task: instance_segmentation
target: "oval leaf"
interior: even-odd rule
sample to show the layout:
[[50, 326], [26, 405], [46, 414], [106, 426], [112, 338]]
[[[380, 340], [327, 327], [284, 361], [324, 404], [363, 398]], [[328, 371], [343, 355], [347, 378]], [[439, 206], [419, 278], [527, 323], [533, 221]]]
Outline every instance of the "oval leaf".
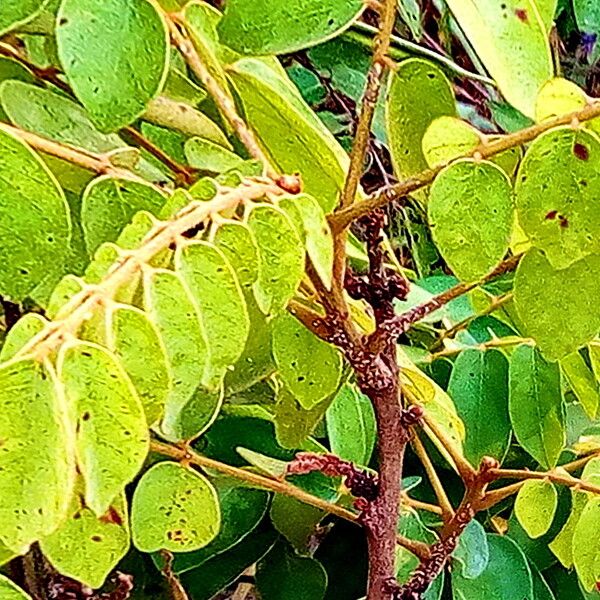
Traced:
[[86, 108], [100, 131], [114, 131], [132, 122], [144, 111], [151, 99], [155, 97], [163, 86], [168, 70], [168, 51], [169, 45], [167, 27], [152, 2], [145, 0], [104, 0], [101, 4], [95, 0], [63, 0], [57, 15], [56, 36], [60, 61], [76, 96]]
[[447, 390], [455, 403], [459, 415], [465, 424], [466, 434], [464, 445], [465, 458], [478, 465], [484, 456], [491, 456], [501, 461], [506, 453], [510, 441], [511, 431], [508, 409], [508, 364], [503, 354], [496, 350], [485, 350], [467, 349], [460, 353], [455, 363]]
[[342, 362], [340, 353], [334, 346], [321, 340], [290, 314], [284, 313], [276, 318], [273, 323], [273, 352], [279, 373], [289, 389], [305, 409], [310, 409], [335, 391], [338, 385], [342, 368]]
[[594, 496], [588, 502], [582, 512], [573, 534], [573, 558], [576, 571], [584, 588], [588, 592], [596, 588], [597, 583], [600, 579], [600, 537], [598, 533], [600, 526], [600, 498]]
[[362, 0], [324, 0], [316, 3], [309, 0], [290, 0], [273, 2], [269, 0], [229, 0], [226, 5], [224, 15], [218, 27], [221, 40], [236, 51], [248, 55], [280, 54], [293, 52], [322, 42], [337, 35], [349, 26], [362, 10], [363, 4]]
[[537, 138], [528, 149], [518, 171], [515, 193], [516, 206], [520, 225], [536, 247], [543, 251], [551, 264], [561, 270], [587, 255], [600, 252], [600, 216], [596, 206], [596, 199], [600, 193], [600, 141], [591, 133], [581, 130], [576, 131], [571, 128], [559, 128], [550, 131]]
[[0, 496], [0, 538], [6, 546], [17, 553], [25, 552], [31, 543], [52, 532], [65, 517], [73, 491], [75, 472], [73, 427], [68, 418], [66, 404], [54, 374], [47, 365], [43, 365], [33, 360], [22, 360], [5, 364], [0, 370]]
[[257, 243], [259, 256], [259, 276], [254, 288], [256, 298], [260, 308], [266, 313], [277, 313], [284, 309], [294, 294], [304, 274], [304, 263], [305, 259], [302, 244], [295, 229], [287, 215], [280, 209], [267, 205], [257, 205], [251, 210], [247, 221]]
[[75, 342], [64, 345], [61, 349], [58, 360], [59, 376], [64, 385], [65, 394], [77, 421], [77, 449], [79, 469], [85, 481], [85, 503], [99, 516], [105, 513], [115, 498], [138, 473], [147, 455], [149, 442], [147, 425], [142, 405], [131, 382], [113, 354], [95, 344], [84, 342]]
[[566, 418], [561, 386], [560, 370], [556, 364], [546, 362], [536, 348], [526, 345], [516, 347], [510, 358], [509, 377], [509, 412], [515, 436], [521, 446], [546, 469], [554, 468], [566, 443]]
[[132, 503], [132, 532], [134, 545], [143, 552], [151, 552], [162, 550], [173, 552], [188, 552], [204, 547], [216, 537], [220, 529], [221, 519], [218, 496], [212, 484], [201, 474], [177, 463], [169, 462], [160, 462], [147, 471], [138, 484], [135, 490]]
[[176, 267], [190, 290], [200, 312], [208, 344], [208, 354], [209, 358], [204, 374], [204, 384], [211, 389], [219, 387], [227, 369], [235, 363], [243, 351], [249, 333], [249, 316], [237, 276], [224, 254], [213, 245], [203, 242], [188, 243], [178, 249], [175, 259]]
[[488, 273], [497, 265], [507, 252], [513, 223], [512, 188], [507, 175], [498, 167], [491, 163], [466, 159], [452, 163], [439, 173], [431, 187], [428, 205], [428, 215], [433, 238], [443, 257], [458, 277], [466, 281], [479, 279]]
[[80, 495], [76, 494], [71, 504], [69, 518], [53, 533], [42, 540], [40, 545], [44, 555], [61, 574], [72, 578], [93, 588], [101, 588], [109, 574], [126, 554], [130, 545], [127, 508], [124, 496], [117, 498], [105, 514], [99, 517], [85, 506]]
[[39, 157], [20, 140], [0, 129], [0, 171], [4, 174], [0, 181], [0, 233], [0, 294], [16, 300], [22, 300], [45, 278], [60, 276], [68, 248], [71, 228], [68, 205], [64, 195], [53, 175]]
[[531, 538], [538, 538], [545, 534], [549, 529], [553, 521], [558, 504], [558, 494], [555, 487], [550, 481], [536, 480], [527, 480], [520, 489], [516, 498], [514, 510], [517, 518], [523, 528]]

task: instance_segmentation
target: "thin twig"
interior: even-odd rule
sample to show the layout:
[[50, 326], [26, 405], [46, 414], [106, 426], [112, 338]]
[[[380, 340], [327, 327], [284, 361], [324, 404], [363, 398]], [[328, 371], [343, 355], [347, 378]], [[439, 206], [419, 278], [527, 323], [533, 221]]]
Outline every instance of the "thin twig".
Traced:
[[239, 115], [232, 99], [228, 92], [224, 90], [210, 73], [202, 61], [188, 33], [186, 22], [175, 14], [165, 15], [169, 26], [172, 41], [184, 58], [194, 74], [198, 77], [209, 93], [223, 115], [247, 150], [250, 156], [262, 164], [266, 175], [275, 181], [280, 176], [272, 167], [268, 159], [260, 147], [254, 134]]
[[254, 180], [246, 180], [235, 189], [226, 189], [217, 194], [212, 201], [193, 202], [181, 210], [171, 221], [160, 221], [152, 228], [139, 248], [125, 252], [101, 282], [95, 285], [90, 285], [74, 296], [61, 310], [56, 321], [52, 322], [21, 349], [18, 356], [32, 355], [40, 360], [63, 342], [66, 336], [75, 332], [88, 319], [91, 312], [101, 303], [113, 298], [121, 286], [128, 281], [159, 252], [168, 247], [184, 233], [213, 214], [235, 207], [242, 201], [259, 199], [269, 194], [282, 194], [283, 190], [270, 181]]
[[416, 454], [423, 465], [430, 482], [441, 508], [444, 521], [449, 521], [454, 515], [454, 510], [450, 502], [433, 464], [423, 444], [416, 433], [412, 438], [411, 443]]
[[543, 472], [512, 469], [493, 469], [489, 474], [495, 479], [522, 479], [549, 480], [561, 485], [578, 489], [600, 495], [600, 486], [589, 483], [577, 478], [568, 475], [564, 475], [556, 471], [551, 471]]
[[511, 257], [503, 261], [489, 274], [477, 281], [465, 283], [460, 283], [446, 291], [403, 313], [388, 321], [371, 336], [369, 344], [371, 349], [376, 350], [380, 347], [387, 336], [391, 335], [397, 337], [409, 330], [412, 326], [451, 301], [500, 276], [516, 269], [523, 255], [519, 254]]
[[[164, 442], [151, 440], [151, 450], [179, 461], [183, 461], [202, 468], [211, 469], [263, 489], [282, 494], [354, 523], [358, 523], [359, 518], [357, 514], [342, 507], [319, 498], [292, 484], [282, 479], [277, 479], [256, 473], [252, 471], [232, 466], [201, 455], [187, 448], [183, 448]], [[397, 536], [397, 543], [420, 557], [428, 556], [428, 549], [426, 544], [400, 536]]]
[[[489, 85], [497, 87], [496, 82], [490, 78], [465, 69], [456, 63], [450, 58], [440, 53], [395, 35], [390, 36], [390, 46], [389, 55], [395, 60], [405, 60], [406, 56], [404, 52], [411, 54], [425, 57], [445, 66], [456, 75], [474, 80]], [[351, 27], [359, 32], [364, 32], [370, 34], [374, 34], [378, 31], [373, 27], [361, 21], [356, 21]], [[352, 32], [346, 32], [345, 36], [350, 37], [359, 41], [363, 41], [358, 39], [364, 37], [359, 33], [352, 35]]]
[[502, 152], [525, 144], [532, 141], [545, 132], [558, 126], [565, 125], [577, 126], [580, 122], [584, 122], [600, 116], [600, 102], [595, 101], [580, 110], [563, 116], [554, 118], [491, 141], [485, 140], [474, 150], [434, 168], [427, 169], [403, 181], [391, 186], [381, 188], [362, 201], [355, 203], [348, 207], [329, 216], [330, 224], [336, 231], [349, 226], [351, 222], [391, 202], [404, 197], [432, 183], [441, 170], [451, 163], [463, 158], [473, 158], [488, 159]]

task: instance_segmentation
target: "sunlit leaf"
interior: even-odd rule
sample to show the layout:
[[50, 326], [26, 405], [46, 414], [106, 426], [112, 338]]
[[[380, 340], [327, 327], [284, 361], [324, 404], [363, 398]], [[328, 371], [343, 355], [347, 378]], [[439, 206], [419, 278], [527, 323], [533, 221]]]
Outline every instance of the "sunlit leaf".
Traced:
[[2, 35], [11, 29], [24, 24], [34, 18], [50, 0], [3, 0], [0, 6], [0, 35]]
[[540, 537], [546, 533], [552, 524], [558, 503], [558, 496], [557, 491], [553, 484], [549, 481], [539, 480], [527, 480], [518, 492], [515, 503], [515, 513], [521, 525], [531, 538], [536, 538]]
[[177, 463], [169, 462], [160, 462], [145, 473], [136, 488], [133, 496], [131, 521], [133, 540], [136, 547], [144, 552], [152, 552], [163, 549], [174, 552], [183, 552], [196, 550], [205, 546], [215, 538], [220, 528], [221, 518], [218, 496], [212, 484], [200, 473]]
[[60, 62], [77, 97], [87, 109], [94, 122], [101, 131], [114, 131], [130, 123], [144, 111], [150, 100], [158, 94], [166, 78], [168, 63], [168, 38], [166, 25], [153, 4], [145, 0], [105, 0], [100, 4], [95, 0], [63, 0], [58, 13], [56, 33]]
[[573, 534], [573, 559], [576, 571], [584, 588], [588, 592], [596, 588], [596, 584], [600, 579], [600, 538], [597, 534], [600, 524], [600, 498], [594, 497], [589, 499], [582, 512]]
[[4, 600], [32, 600], [30, 596], [5, 576], [0, 574], [0, 597]]
[[111, 503], [140, 470], [148, 452], [148, 430], [142, 405], [131, 382], [113, 354], [95, 344], [84, 342], [73, 342], [62, 347], [58, 361], [59, 376], [64, 385], [66, 398], [77, 421], [77, 447], [78, 467], [85, 481], [85, 503], [99, 516], [107, 512]]

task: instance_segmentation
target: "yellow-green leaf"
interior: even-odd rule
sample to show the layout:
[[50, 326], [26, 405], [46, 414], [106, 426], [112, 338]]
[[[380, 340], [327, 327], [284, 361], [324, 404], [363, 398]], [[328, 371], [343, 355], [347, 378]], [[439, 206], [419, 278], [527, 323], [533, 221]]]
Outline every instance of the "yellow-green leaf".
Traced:
[[145, 473], [135, 489], [132, 504], [132, 526], [133, 542], [138, 549], [144, 552], [152, 552], [164, 549], [173, 552], [188, 552], [204, 547], [215, 538], [220, 529], [221, 519], [218, 496], [212, 484], [200, 473], [177, 463], [169, 462], [160, 462]]
[[519, 491], [515, 503], [515, 513], [519, 522], [523, 528], [531, 538], [538, 538], [545, 534], [549, 529], [554, 518], [558, 503], [558, 494], [555, 487], [550, 481], [540, 480], [527, 480]]

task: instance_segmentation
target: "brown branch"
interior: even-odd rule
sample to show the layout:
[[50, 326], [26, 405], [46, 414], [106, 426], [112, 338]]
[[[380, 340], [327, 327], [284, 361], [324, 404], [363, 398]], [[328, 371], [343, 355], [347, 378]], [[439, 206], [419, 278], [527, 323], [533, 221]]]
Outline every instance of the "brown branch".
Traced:
[[278, 180], [280, 176], [272, 167], [268, 159], [260, 147], [254, 134], [237, 112], [235, 105], [228, 91], [224, 90], [210, 73], [203, 63], [189, 35], [185, 21], [177, 15], [171, 14], [164, 14], [169, 26], [172, 42], [179, 51], [193, 72], [199, 79], [207, 90], [218, 107], [221, 113], [235, 132], [237, 136], [246, 148], [250, 156], [262, 164], [266, 175], [274, 180]]
[[[263, 489], [291, 497], [301, 502], [312, 506], [351, 522], [359, 524], [359, 515], [338, 505], [325, 501], [282, 479], [277, 479], [256, 473], [252, 471], [232, 466], [201, 455], [189, 449], [156, 440], [151, 440], [151, 450], [179, 461], [184, 461], [189, 464], [205, 469], [211, 469]], [[426, 544], [397, 535], [396, 542], [421, 558], [428, 556], [428, 548]]]
[[412, 326], [451, 301], [496, 278], [501, 275], [515, 270], [523, 254], [519, 254], [511, 257], [502, 262], [490, 273], [478, 281], [466, 283], [460, 283], [446, 291], [415, 307], [391, 319], [382, 325], [371, 337], [369, 343], [370, 348], [375, 351], [383, 344], [384, 339], [390, 336], [397, 337], [409, 330]]
[[450, 502], [433, 464], [423, 444], [417, 435], [413, 435], [411, 442], [413, 449], [421, 462], [426, 472], [442, 511], [442, 515], [445, 522], [450, 521], [454, 515], [454, 510]]
[[353, 204], [329, 217], [332, 228], [338, 231], [348, 227], [351, 222], [391, 202], [404, 197], [432, 183], [435, 178], [444, 167], [460, 158], [473, 158], [488, 159], [502, 152], [525, 144], [532, 141], [540, 135], [549, 130], [562, 125], [574, 125], [600, 116], [600, 102], [594, 101], [579, 111], [548, 120], [492, 141], [484, 141], [473, 151], [434, 168], [427, 169], [397, 184], [380, 189], [361, 202]]

